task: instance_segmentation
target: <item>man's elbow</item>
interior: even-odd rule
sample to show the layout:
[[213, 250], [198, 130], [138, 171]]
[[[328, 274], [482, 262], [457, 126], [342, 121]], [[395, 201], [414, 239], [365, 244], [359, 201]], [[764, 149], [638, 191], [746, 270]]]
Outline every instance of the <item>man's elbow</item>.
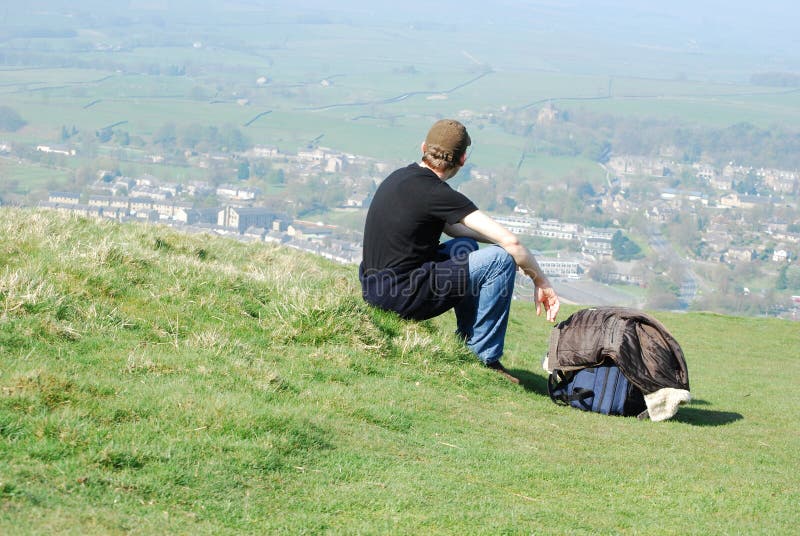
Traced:
[[504, 237], [502, 241], [498, 244], [509, 252], [518, 250], [524, 247], [518, 238], [513, 235], [507, 236], [509, 237]]

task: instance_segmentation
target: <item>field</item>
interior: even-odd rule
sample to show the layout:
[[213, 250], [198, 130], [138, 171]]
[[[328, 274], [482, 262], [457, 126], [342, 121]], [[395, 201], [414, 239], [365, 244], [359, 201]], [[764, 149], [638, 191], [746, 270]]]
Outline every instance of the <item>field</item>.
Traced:
[[[21, 36], [0, 41], [10, 63], [0, 68], [0, 100], [20, 114], [28, 125], [17, 133], [0, 133], [0, 142], [58, 143], [62, 126], [75, 127], [87, 136], [110, 125], [146, 140], [164, 124], [232, 125], [242, 129], [252, 142], [293, 152], [312, 143], [393, 162], [415, 160], [423, 132], [436, 117], [459, 116], [474, 130], [473, 164], [484, 169], [516, 168], [530, 140], [493, 124], [493, 117], [526, 113], [550, 102], [563, 111], [587, 110], [605, 114], [675, 120], [691, 124], [720, 127], [746, 122], [762, 127], [800, 122], [800, 93], [796, 89], [759, 87], [744, 82], [760, 65], [753, 50], [743, 53], [725, 48], [701, 50], [622, 44], [618, 35], [598, 35], [598, 28], [571, 19], [573, 7], [535, 3], [517, 7], [520, 17], [497, 24], [478, 6], [463, 6], [447, 25], [422, 24], [412, 5], [397, 8], [395, 24], [355, 9], [336, 12], [312, 4], [300, 7], [224, 4], [211, 10], [192, 10], [173, 20], [165, 12], [111, 20], [108, 26], [87, 23], [61, 11], [14, 14], [5, 22]], [[546, 180], [561, 180], [565, 173], [596, 175], [589, 159], [568, 157], [559, 162], [524, 158], [519, 174]], [[26, 31], [42, 27], [78, 30], [64, 37], [24, 37]], [[627, 40], [646, 40], [641, 28], [627, 28]], [[677, 40], [688, 30], [685, 24], [671, 30]], [[611, 15], [598, 7], [600, 21]], [[94, 8], [100, 14], [108, 9], [98, 3]]]
[[[794, 323], [703, 314], [656, 313], [685, 349], [694, 401], [668, 422], [658, 423], [584, 413], [554, 405], [546, 396], [546, 379], [540, 365], [551, 327], [528, 304], [514, 303], [505, 363], [524, 380], [518, 387], [477, 364], [452, 335], [453, 318], [413, 324], [369, 308], [360, 300], [355, 271], [273, 246], [182, 234], [162, 227], [104, 223], [4, 208], [0, 217], [0, 533], [17, 534], [435, 533], [580, 534], [613, 533], [705, 534], [786, 534], [794, 532], [800, 491], [795, 472], [800, 444], [795, 427], [800, 405], [790, 394], [800, 378], [799, 334]], [[561, 319], [576, 309], [565, 306]]]
[[46, 189], [54, 185], [58, 185], [60, 181], [65, 181], [71, 174], [68, 170], [60, 169], [55, 169], [44, 166], [33, 166], [19, 162], [13, 159], [7, 158], [0, 158], [0, 183], [13, 186], [13, 193], [22, 194], [39, 189]]

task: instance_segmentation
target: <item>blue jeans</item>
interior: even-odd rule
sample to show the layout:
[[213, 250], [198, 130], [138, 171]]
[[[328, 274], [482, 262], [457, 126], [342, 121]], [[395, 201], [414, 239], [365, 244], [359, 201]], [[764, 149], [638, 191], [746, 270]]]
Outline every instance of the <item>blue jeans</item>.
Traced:
[[469, 278], [466, 297], [454, 308], [457, 320], [457, 333], [464, 338], [466, 344], [485, 365], [499, 361], [503, 353], [504, 343], [517, 268], [515, 261], [503, 248], [493, 245], [479, 249], [476, 241], [469, 238], [456, 238], [446, 242], [440, 246], [440, 252], [451, 257], [468, 254]]

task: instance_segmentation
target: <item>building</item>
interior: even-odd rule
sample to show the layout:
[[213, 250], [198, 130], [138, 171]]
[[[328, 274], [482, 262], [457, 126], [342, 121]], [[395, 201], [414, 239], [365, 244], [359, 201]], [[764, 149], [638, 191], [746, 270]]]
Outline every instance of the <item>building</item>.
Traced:
[[789, 259], [789, 253], [784, 249], [778, 249], [773, 252], [772, 259], [773, 262], [784, 263]]
[[600, 259], [607, 258], [611, 258], [613, 254], [612, 240], [608, 239], [599, 238], [589, 237], [583, 239], [582, 252], [586, 254], [595, 256]]
[[80, 194], [72, 192], [51, 192], [48, 196], [48, 202], [55, 204], [79, 204], [80, 200]]
[[748, 262], [752, 261], [755, 255], [755, 251], [749, 248], [731, 247], [724, 253], [724, 258], [727, 262], [731, 263], [740, 262]]
[[739, 194], [735, 192], [721, 198], [719, 203], [721, 207], [748, 209], [748, 211], [757, 207], [762, 207], [771, 204], [771, 199], [767, 197], [756, 196]]
[[41, 202], [38, 207], [47, 210], [51, 210], [59, 213], [99, 219], [103, 216], [103, 207], [91, 206], [86, 204], [68, 203]]
[[253, 227], [270, 228], [275, 217], [274, 214], [264, 207], [236, 207], [228, 206], [218, 211], [217, 221], [217, 225], [229, 229], [234, 229], [243, 234], [248, 228]]
[[536, 223], [531, 218], [515, 216], [495, 216], [494, 219], [515, 234], [530, 234]]
[[538, 259], [538, 264], [547, 276], [557, 277], [579, 278], [584, 271], [579, 262], [574, 260], [547, 258], [543, 257]]
[[216, 195], [234, 200], [247, 201], [251, 201], [256, 199], [258, 192], [256, 189], [248, 188], [241, 188], [234, 185], [227, 184], [219, 186], [216, 190]]
[[53, 147], [45, 145], [39, 145], [36, 147], [36, 151], [45, 153], [62, 155], [65, 156], [76, 156], [76, 150], [64, 147]]

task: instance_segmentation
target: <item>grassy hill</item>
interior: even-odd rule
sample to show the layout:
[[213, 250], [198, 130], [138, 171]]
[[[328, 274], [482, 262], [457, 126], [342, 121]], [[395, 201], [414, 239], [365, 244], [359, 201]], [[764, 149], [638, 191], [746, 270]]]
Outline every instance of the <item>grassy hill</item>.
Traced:
[[796, 323], [695, 314], [657, 314], [685, 348], [694, 401], [669, 422], [655, 423], [584, 413], [554, 405], [546, 396], [545, 376], [539, 365], [551, 326], [536, 316], [530, 304], [513, 304], [506, 364], [523, 378], [523, 386], [514, 386], [478, 364], [452, 337], [453, 317], [415, 324], [369, 308], [360, 299], [354, 270], [273, 246], [179, 233], [168, 228], [97, 222], [7, 208], [0, 211], [0, 534], [322, 533], [650, 533], [669, 534], [792, 533], [797, 526], [800, 401], [794, 392], [800, 378], [800, 332]]

